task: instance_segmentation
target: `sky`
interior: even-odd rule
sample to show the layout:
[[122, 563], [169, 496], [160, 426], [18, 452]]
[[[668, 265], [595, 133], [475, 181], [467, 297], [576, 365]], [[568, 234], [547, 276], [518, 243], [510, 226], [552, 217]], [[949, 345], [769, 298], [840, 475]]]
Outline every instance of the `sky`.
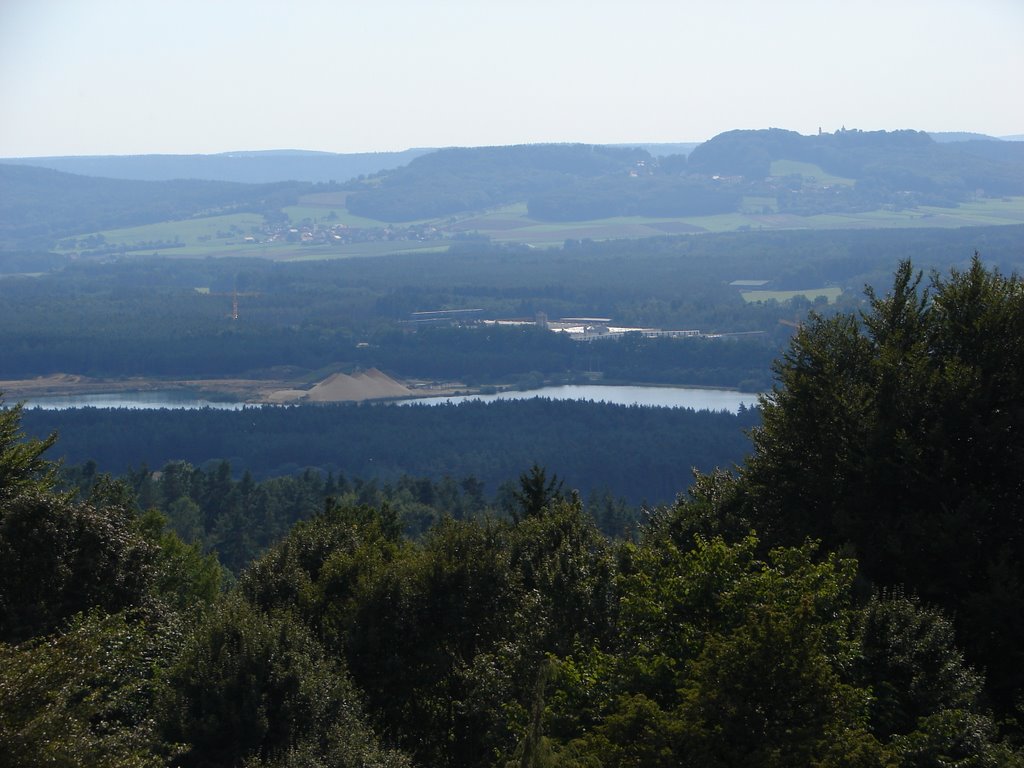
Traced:
[[1024, 0], [517, 0], [53, 0], [0, 0], [0, 157], [103, 154], [198, 153], [289, 148], [338, 152], [392, 151], [415, 147], [478, 146], [545, 142], [638, 143], [703, 141], [726, 130], [777, 127], [808, 133], [840, 129], [970, 131], [999, 136], [1024, 133]]

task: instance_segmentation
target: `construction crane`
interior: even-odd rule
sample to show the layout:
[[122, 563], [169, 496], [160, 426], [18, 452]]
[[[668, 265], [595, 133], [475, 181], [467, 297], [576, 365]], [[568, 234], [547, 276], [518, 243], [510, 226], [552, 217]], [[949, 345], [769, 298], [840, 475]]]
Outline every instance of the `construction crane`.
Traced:
[[221, 292], [209, 292], [208, 295], [215, 296], [232, 296], [232, 301], [231, 312], [230, 316], [232, 320], [238, 320], [239, 316], [239, 297], [257, 297], [261, 295], [259, 292], [239, 292], [235, 287], [231, 293]]

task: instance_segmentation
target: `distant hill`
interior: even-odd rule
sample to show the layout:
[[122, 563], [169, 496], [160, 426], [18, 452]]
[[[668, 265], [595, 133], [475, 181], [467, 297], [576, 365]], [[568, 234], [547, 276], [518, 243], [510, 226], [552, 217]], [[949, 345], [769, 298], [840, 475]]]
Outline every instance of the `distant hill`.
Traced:
[[587, 220], [621, 216], [672, 216], [720, 213], [736, 209], [741, 194], [686, 175], [687, 159], [682, 153], [656, 158], [642, 148], [576, 144], [539, 144], [498, 147], [445, 149], [418, 158], [409, 164], [354, 186], [348, 201], [349, 212], [376, 219], [397, 222], [440, 217], [526, 201], [531, 218], [549, 221]]
[[[472, 224], [461, 226], [468, 214], [496, 209], [504, 227], [631, 218], [672, 219], [738, 214], [743, 218], [716, 220], [710, 227], [801, 227], [803, 216], [909, 210], [924, 206], [952, 207], [977, 198], [1024, 196], [1024, 141], [1001, 141], [977, 133], [937, 134], [908, 130], [890, 132], [849, 130], [808, 136], [781, 129], [728, 131], [704, 143], [623, 145], [543, 144], [348, 155], [292, 150], [228, 153], [223, 155], [78, 157], [40, 159], [80, 173], [30, 165], [23, 159], [0, 162], [0, 249], [28, 252], [51, 249], [61, 238], [162, 221], [241, 212], [263, 213], [269, 222], [288, 221], [283, 208], [303, 200], [299, 217], [341, 211], [380, 223], [349, 219], [353, 228], [383, 229], [383, 223], [429, 222], [432, 233], [473, 231]], [[136, 246], [182, 247], [145, 236]], [[279, 179], [272, 183], [243, 183], [222, 178]], [[304, 179], [333, 179], [338, 184], [318, 187]], [[700, 230], [687, 222], [676, 222], [674, 232]], [[85, 244], [91, 253], [107, 253], [107, 244]], [[216, 177], [171, 180], [182, 175]]]
[[[443, 217], [525, 201], [530, 218], [546, 221], [590, 220], [628, 216], [675, 217], [735, 212], [743, 206], [799, 215], [871, 211], [885, 207], [910, 208], [922, 205], [952, 206], [978, 195], [1024, 195], [1024, 145], [977, 137], [981, 134], [957, 134], [957, 140], [938, 142], [927, 133], [909, 130], [868, 132], [853, 130], [810, 136], [779, 129], [730, 131], [717, 136], [688, 152], [656, 157], [645, 148], [624, 146], [554, 145], [446, 149], [417, 158], [407, 166], [382, 173], [364, 183], [352, 185], [347, 207], [353, 213], [384, 221], [400, 222]], [[816, 180], [830, 176], [842, 183], [828, 184]], [[792, 163], [804, 164], [801, 173]]]
[[636, 163], [651, 160], [650, 155], [642, 150], [574, 144], [541, 144], [479, 148], [447, 148], [415, 159], [409, 165], [384, 173], [348, 198], [348, 210], [358, 215], [388, 221], [404, 221], [445, 216], [469, 210], [476, 210], [524, 200], [537, 193], [555, 188], [573, 179], [590, 178], [613, 173], [624, 173]]
[[362, 175], [370, 175], [407, 164], [415, 158], [433, 151], [429, 149], [412, 149], [399, 152], [342, 154], [297, 150], [244, 151], [205, 155], [147, 155], [14, 158], [0, 159], [0, 164], [29, 165], [82, 175], [128, 180], [161, 181], [188, 179], [260, 184], [287, 181], [318, 182], [344, 182]]
[[929, 132], [929, 136], [938, 143], [947, 143], [967, 141], [986, 140], [997, 141], [1001, 139], [985, 134], [969, 132]]
[[309, 185], [290, 182], [261, 185], [199, 180], [179, 181], [137, 181], [81, 176], [38, 167], [0, 164], [0, 248], [50, 248], [56, 240], [65, 236], [112, 228], [206, 215], [247, 211], [273, 211], [293, 202]]
[[653, 157], [658, 158], [673, 155], [687, 155], [695, 149], [702, 142], [685, 142], [683, 143], [626, 143], [603, 145], [616, 148], [636, 148], [641, 149], [647, 152]]
[[989, 195], [1024, 195], [1024, 145], [992, 140], [939, 143], [923, 132], [904, 130], [891, 132], [848, 130], [809, 136], [778, 129], [751, 131], [731, 131], [717, 136], [695, 149], [687, 159], [690, 172], [762, 180], [772, 175], [772, 164], [781, 160], [799, 161], [815, 165], [830, 174], [852, 180], [856, 184], [846, 190], [832, 189], [831, 193], [860, 205], [899, 205], [905, 207], [921, 204], [952, 205], [981, 191]]

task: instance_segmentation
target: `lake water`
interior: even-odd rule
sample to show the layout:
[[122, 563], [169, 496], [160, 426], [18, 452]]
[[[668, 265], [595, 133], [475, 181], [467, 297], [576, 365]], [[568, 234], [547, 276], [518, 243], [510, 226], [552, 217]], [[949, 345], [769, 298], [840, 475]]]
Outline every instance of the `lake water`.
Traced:
[[749, 407], [757, 404], [758, 394], [732, 390], [699, 388], [593, 385], [563, 385], [524, 391], [505, 391], [496, 394], [423, 398], [415, 400], [401, 401], [401, 405], [455, 403], [475, 400], [487, 402], [506, 399], [526, 399], [540, 397], [556, 400], [584, 400], [624, 405], [634, 405], [658, 407], [691, 408], [696, 410], [727, 411], [736, 413], [741, 403]]
[[46, 396], [27, 399], [25, 407], [30, 408], [36, 407], [49, 410], [56, 410], [87, 407], [104, 408], [149, 409], [190, 409], [209, 408], [231, 410], [240, 410], [245, 404], [241, 402], [231, 402], [211, 401], [198, 397], [192, 392], [172, 391], [161, 391], [126, 392], [102, 394], [89, 394], [69, 396]]
[[[741, 403], [748, 407], [757, 404], [757, 394], [732, 390], [676, 387], [616, 386], [604, 385], [563, 385], [524, 391], [506, 391], [495, 394], [433, 397], [394, 401], [402, 405], [456, 403], [474, 400], [486, 402], [512, 399], [547, 398], [555, 400], [583, 400], [616, 404], [736, 412]], [[190, 409], [209, 408], [231, 410], [240, 410], [247, 404], [235, 401], [212, 401], [201, 398], [192, 393], [177, 391], [149, 391], [67, 396], [52, 396], [27, 399], [26, 407], [53, 410], [85, 407], [143, 409]]]

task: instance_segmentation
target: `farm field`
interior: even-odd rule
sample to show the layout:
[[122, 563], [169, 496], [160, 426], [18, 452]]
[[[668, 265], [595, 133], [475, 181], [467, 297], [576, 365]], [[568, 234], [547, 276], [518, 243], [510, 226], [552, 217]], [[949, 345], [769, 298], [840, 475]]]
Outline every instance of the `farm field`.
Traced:
[[753, 290], [740, 292], [743, 298], [748, 303], [774, 301], [782, 303], [801, 296], [812, 302], [819, 297], [824, 296], [830, 304], [835, 302], [842, 293], [842, 289], [836, 286], [799, 290]]
[[670, 234], [753, 230], [915, 228], [1007, 225], [1024, 223], [1024, 196], [964, 203], [955, 209], [927, 206], [901, 211], [876, 211], [853, 214], [821, 214], [807, 217], [778, 213], [761, 214], [734, 213], [678, 218], [625, 217], [577, 222], [539, 222], [526, 216], [526, 206], [508, 206], [486, 213], [460, 220], [453, 226], [462, 231], [474, 231], [500, 242], [522, 242], [537, 246], [559, 245], [567, 239], [606, 239], [647, 237]]
[[[599, 240], [643, 238], [669, 235], [745, 231], [961, 227], [1024, 224], [1024, 196], [963, 203], [956, 208], [925, 206], [900, 211], [882, 210], [861, 213], [803, 216], [781, 213], [735, 213], [677, 218], [621, 217], [585, 221], [543, 222], [529, 218], [525, 202], [483, 212], [425, 222], [450, 235], [475, 233], [503, 243], [520, 243], [536, 247], [559, 247], [567, 240]], [[263, 228], [263, 217], [252, 212], [152, 224], [100, 232], [107, 244], [118, 244], [144, 252], [159, 243], [176, 245], [160, 250], [166, 255], [180, 257], [234, 256], [286, 260], [302, 260], [365, 257], [407, 252], [427, 252], [443, 249], [449, 241], [384, 240], [331, 246], [302, 246], [289, 242], [260, 243], [243, 242], [244, 237]], [[362, 228], [381, 228], [387, 223], [353, 216], [340, 207], [344, 192], [305, 196], [300, 205], [283, 208], [295, 226], [304, 220]], [[757, 198], [746, 210], [772, 208], [771, 198]]]
[[383, 222], [359, 216], [349, 213], [346, 207], [347, 192], [330, 192], [305, 195], [299, 198], [297, 206], [288, 206], [282, 209], [292, 222], [297, 224], [307, 219], [328, 224], [342, 224], [349, 227], [370, 228], [383, 226]]
[[770, 172], [771, 176], [779, 177], [793, 175], [800, 175], [806, 180], [812, 180], [823, 185], [833, 185], [852, 186], [856, 183], [854, 179], [832, 175], [825, 171], [817, 164], [791, 160], [776, 160], [771, 163]]
[[180, 242], [187, 246], [200, 244], [217, 239], [227, 240], [250, 233], [252, 229], [262, 227], [264, 223], [263, 215], [253, 213], [240, 213], [191, 219], [168, 221], [132, 227], [108, 230], [97, 233], [103, 236], [107, 242], [130, 245], [143, 243], [168, 242]]

